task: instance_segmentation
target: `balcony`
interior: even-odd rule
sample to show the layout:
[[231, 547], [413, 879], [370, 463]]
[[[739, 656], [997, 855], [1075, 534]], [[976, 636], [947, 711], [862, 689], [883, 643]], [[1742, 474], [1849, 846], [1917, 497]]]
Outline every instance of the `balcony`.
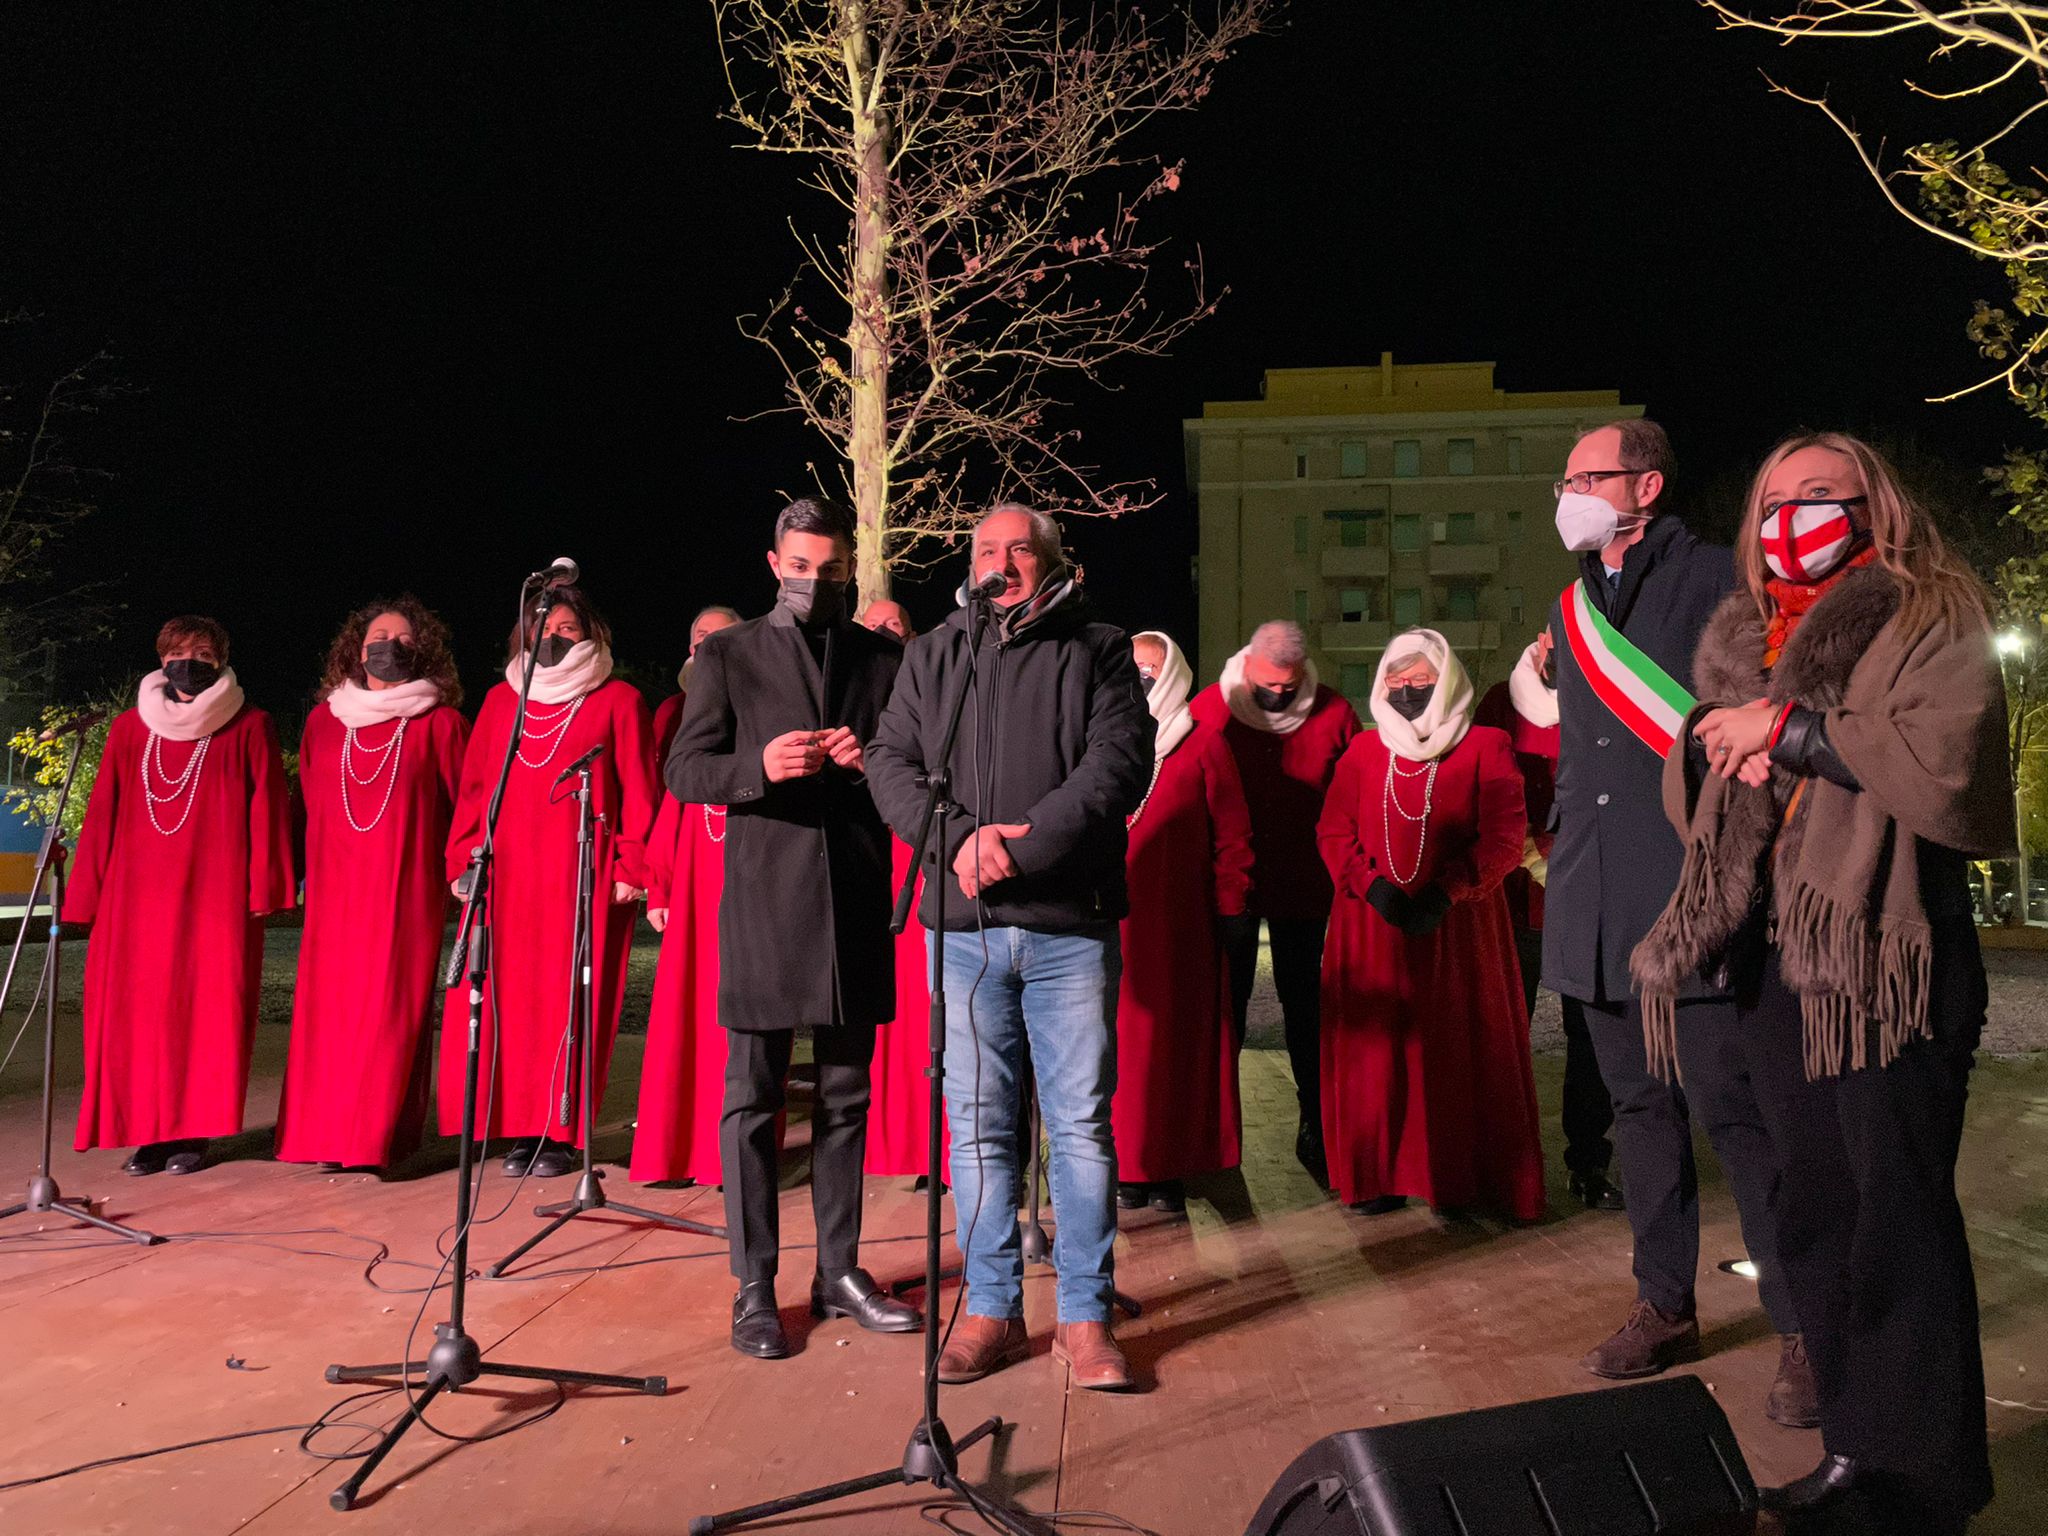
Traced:
[[1389, 552], [1385, 547], [1357, 546], [1326, 547], [1321, 554], [1321, 575], [1326, 578], [1385, 578], [1389, 570]]
[[1498, 574], [1501, 566], [1501, 546], [1495, 543], [1451, 544], [1431, 544], [1428, 551], [1427, 570], [1430, 577], [1466, 577]]
[[1392, 626], [1385, 622], [1373, 621], [1323, 623], [1320, 628], [1320, 648], [1326, 653], [1382, 650], [1392, 635]]

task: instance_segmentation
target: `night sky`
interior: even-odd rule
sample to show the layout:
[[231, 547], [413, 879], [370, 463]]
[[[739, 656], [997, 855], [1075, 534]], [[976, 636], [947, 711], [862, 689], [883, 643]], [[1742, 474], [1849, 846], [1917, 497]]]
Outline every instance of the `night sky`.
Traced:
[[[760, 612], [772, 595], [761, 553], [779, 492], [803, 490], [817, 445], [792, 426], [732, 421], [777, 401], [778, 375], [732, 320], [773, 297], [796, 262], [783, 220], [823, 216], [789, 164], [732, 148], [706, 4], [494, 4], [23, 6], [11, 10], [0, 74], [0, 306], [45, 317], [7, 364], [17, 378], [110, 344], [141, 395], [99, 423], [81, 455], [114, 471], [98, 517], [68, 538], [67, 570], [113, 577], [125, 606], [114, 647], [65, 659], [72, 689], [143, 669], [159, 619], [189, 609], [224, 619], [250, 696], [289, 720], [303, 711], [326, 642], [347, 607], [410, 587], [455, 624], [473, 702], [494, 673], [520, 575], [562, 552], [580, 559], [635, 677], [666, 693], [695, 608], [717, 599]], [[1253, 397], [1265, 367], [1492, 359], [1509, 390], [1616, 388], [1671, 427], [1687, 480], [1720, 493], [1781, 433], [1837, 425], [1916, 441], [1925, 454], [1977, 467], [2028, 428], [2000, 399], [1936, 408], [1922, 398], [1972, 380], [1979, 364], [1961, 331], [1975, 294], [1996, 295], [1996, 272], [1904, 226], [1818, 114], [1765, 93], [1760, 64], [1809, 87], [1832, 81], [1868, 124], [1914, 138], [1892, 59], [1846, 46], [1791, 55], [1721, 32], [1688, 0], [1537, 4], [1298, 0], [1284, 30], [1243, 50], [1199, 115], [1167, 124], [1156, 149], [1188, 163], [1169, 229], [1232, 293], [1169, 361], [1134, 364], [1073, 417], [1107, 469], [1156, 477], [1168, 498], [1155, 512], [1070, 530], [1099, 603], [1116, 622], [1193, 636], [1193, 512], [1183, 483], [1180, 421], [1208, 398]], [[936, 586], [910, 595], [923, 623], [946, 606]]]

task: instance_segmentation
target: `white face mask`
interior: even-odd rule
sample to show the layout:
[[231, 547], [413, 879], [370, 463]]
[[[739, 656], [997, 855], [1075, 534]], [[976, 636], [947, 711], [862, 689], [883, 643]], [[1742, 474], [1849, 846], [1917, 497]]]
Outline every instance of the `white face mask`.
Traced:
[[[1608, 500], [1593, 494], [1566, 490], [1558, 499], [1555, 522], [1565, 549], [1575, 553], [1597, 551], [1609, 544], [1623, 531], [1623, 516]], [[1628, 514], [1626, 531], [1632, 531], [1647, 520], [1636, 514]]]

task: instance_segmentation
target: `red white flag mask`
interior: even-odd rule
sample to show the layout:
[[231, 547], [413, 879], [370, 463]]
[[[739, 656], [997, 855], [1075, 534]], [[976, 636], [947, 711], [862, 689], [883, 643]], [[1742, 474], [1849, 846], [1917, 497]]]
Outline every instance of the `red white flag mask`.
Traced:
[[1771, 505], [1760, 528], [1766, 563], [1777, 578], [1798, 583], [1816, 583], [1842, 563], [1859, 536], [1845, 500], [1786, 500]]

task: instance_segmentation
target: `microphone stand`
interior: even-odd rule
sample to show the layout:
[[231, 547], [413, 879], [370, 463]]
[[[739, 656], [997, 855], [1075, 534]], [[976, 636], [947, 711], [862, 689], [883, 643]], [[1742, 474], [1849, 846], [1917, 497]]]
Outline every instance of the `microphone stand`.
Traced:
[[[523, 737], [527, 703], [537, 660], [537, 645], [525, 644], [525, 661], [518, 699], [499, 775], [487, 811], [482, 844], [472, 851], [465, 903], [450, 964], [450, 984], [459, 965], [470, 981], [462, 1129], [458, 1151], [455, 1239], [450, 1257], [450, 1315], [438, 1325], [426, 1360], [355, 1366], [329, 1365], [326, 1381], [339, 1384], [398, 1377], [408, 1389], [408, 1409], [386, 1432], [328, 1501], [337, 1512], [351, 1510], [364, 1483], [443, 1389], [455, 1393], [484, 1375], [553, 1382], [560, 1386], [607, 1386], [661, 1397], [668, 1389], [664, 1376], [633, 1377], [482, 1361], [480, 1346], [464, 1327], [469, 1241], [473, 1195], [471, 1169], [476, 1150], [479, 1067], [483, 1004], [489, 973], [489, 881], [495, 853], [495, 832], [513, 763]], [[528, 623], [543, 619], [553, 598], [544, 588], [531, 618], [525, 605], [536, 580], [529, 577], [520, 592], [520, 625], [523, 642]], [[423, 1374], [426, 1387], [414, 1400], [408, 1386], [414, 1372]]]
[[[942, 869], [933, 881], [934, 905], [929, 979], [928, 1158], [922, 1416], [910, 1435], [901, 1463], [889, 1469], [718, 1514], [692, 1518], [690, 1536], [704, 1536], [887, 1487], [929, 1483], [952, 1494], [1006, 1536], [1045, 1536], [1045, 1524], [974, 1489], [958, 1472], [958, 1453], [1001, 1430], [1001, 1416], [991, 1416], [955, 1442], [940, 1416], [937, 1360], [940, 1348], [939, 1296], [942, 1217], [943, 1089], [946, 1030], [943, 948], [947, 880]], [[899, 935], [908, 924], [920, 870], [944, 848], [944, 828], [951, 809], [949, 764], [978, 661], [978, 651], [989, 616], [988, 599], [977, 596], [969, 601], [969, 673], [955, 697], [937, 761], [929, 767], [926, 799], [914, 855], [897, 898], [891, 929]]]
[[54, 1023], [56, 994], [60, 973], [60, 933], [64, 878], [60, 853], [62, 821], [82, 752], [83, 728], [75, 736], [70, 758], [37, 859], [28, 896], [0, 988], [0, 1013], [4, 1008], [47, 873], [51, 886], [41, 984], [44, 1007], [41, 1155], [37, 1173], [30, 1179], [24, 1200], [0, 1210], [0, 1221], [23, 1214], [55, 1213], [146, 1246], [164, 1242], [161, 1236], [110, 1221], [91, 1212], [89, 1199], [63, 1196], [51, 1172], [54, 1110]]
[[[578, 881], [572, 945], [573, 981], [567, 1043], [568, 1062], [580, 1079], [580, 1101], [583, 1138], [581, 1175], [570, 1200], [537, 1206], [534, 1215], [551, 1221], [488, 1269], [487, 1274], [496, 1279], [526, 1253], [578, 1216], [608, 1210], [680, 1231], [725, 1238], [726, 1229], [606, 1199], [600, 1172], [594, 1166], [593, 1079], [596, 1036], [596, 1014], [593, 975], [596, 886], [596, 823], [592, 802], [592, 764], [603, 748], [594, 748], [561, 776], [576, 775], [578, 814]], [[569, 1091], [565, 1084], [561, 1120], [570, 1125]]]

